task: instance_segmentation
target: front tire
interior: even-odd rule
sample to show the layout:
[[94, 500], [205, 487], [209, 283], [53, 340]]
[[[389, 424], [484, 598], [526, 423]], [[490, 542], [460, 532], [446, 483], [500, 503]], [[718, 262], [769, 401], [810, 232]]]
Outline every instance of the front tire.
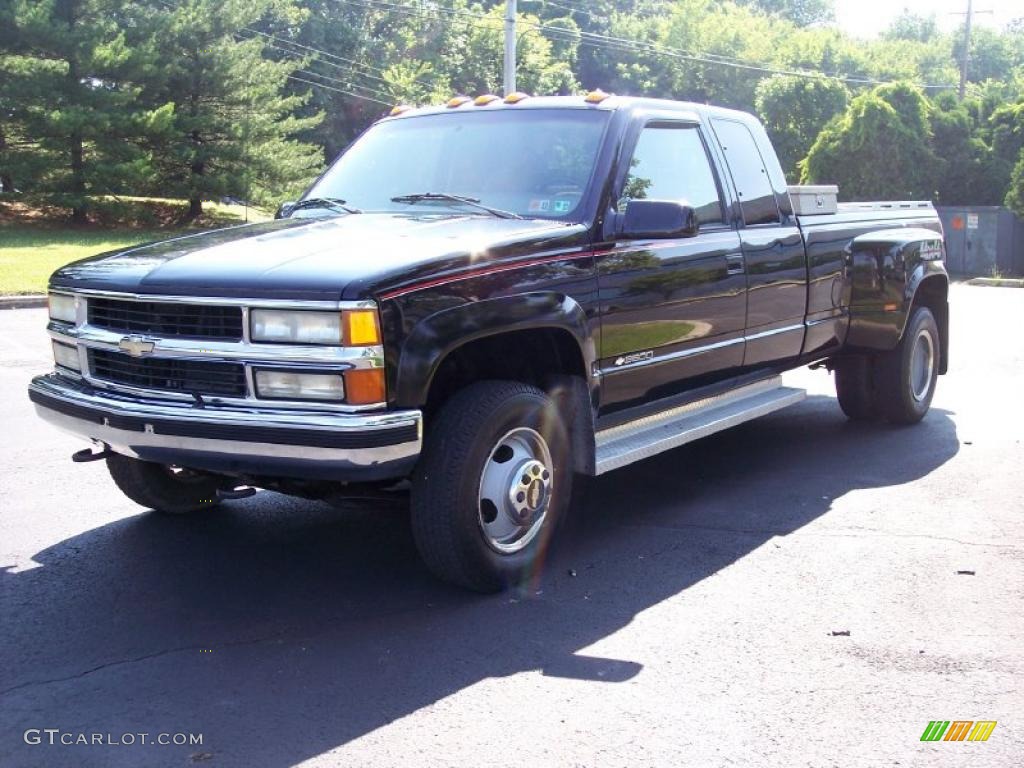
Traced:
[[219, 503], [217, 491], [228, 484], [223, 479], [210, 475], [153, 463], [115, 454], [106, 459], [107, 468], [114, 482], [124, 495], [139, 505], [167, 515], [187, 515], [212, 508]]
[[454, 395], [440, 410], [433, 422], [414, 475], [411, 495], [412, 527], [417, 546], [427, 567], [442, 580], [479, 592], [494, 592], [527, 579], [541, 563], [554, 525], [566, 508], [572, 491], [572, 470], [567, 429], [553, 400], [538, 388], [518, 382], [489, 381], [472, 384]]

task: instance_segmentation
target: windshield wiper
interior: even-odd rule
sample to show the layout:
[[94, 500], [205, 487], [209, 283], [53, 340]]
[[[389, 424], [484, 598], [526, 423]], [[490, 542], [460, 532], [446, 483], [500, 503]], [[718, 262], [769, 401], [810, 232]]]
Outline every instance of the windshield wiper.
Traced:
[[297, 202], [292, 208], [292, 211], [304, 209], [317, 208], [327, 208], [351, 214], [357, 214], [363, 212], [359, 209], [347, 206], [345, 200], [339, 198], [329, 197], [314, 197]]
[[410, 194], [391, 197], [392, 202], [413, 204], [424, 201], [437, 201], [458, 203], [479, 209], [500, 218], [511, 219], [522, 219], [523, 217], [515, 213], [496, 208], [482, 204], [479, 199], [455, 194], [427, 192], [427, 193]]

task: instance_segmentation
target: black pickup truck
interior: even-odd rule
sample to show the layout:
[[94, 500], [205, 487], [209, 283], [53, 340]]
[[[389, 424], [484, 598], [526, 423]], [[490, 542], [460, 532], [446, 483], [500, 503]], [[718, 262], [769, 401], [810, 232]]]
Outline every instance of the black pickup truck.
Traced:
[[61, 268], [51, 278], [49, 311], [56, 370], [31, 381], [29, 395], [43, 419], [95, 443], [72, 457], [80, 461], [104, 459], [117, 486], [137, 503], [164, 513], [193, 513], [262, 488], [313, 498], [409, 492], [415, 538], [427, 565], [442, 579], [486, 592], [518, 580], [542, 552], [579, 476], [600, 474], [796, 402], [805, 392], [783, 386], [779, 373], [802, 365], [824, 366], [835, 373], [839, 404], [849, 418], [911, 424], [923, 418], [948, 360], [948, 287], [941, 226], [930, 203], [835, 204], [827, 188], [789, 188], [764, 129], [751, 115], [702, 105], [592, 93], [583, 97], [459, 97], [440, 107], [396, 110], [370, 127], [296, 202], [282, 207], [277, 220], [182, 237], [97, 256]]

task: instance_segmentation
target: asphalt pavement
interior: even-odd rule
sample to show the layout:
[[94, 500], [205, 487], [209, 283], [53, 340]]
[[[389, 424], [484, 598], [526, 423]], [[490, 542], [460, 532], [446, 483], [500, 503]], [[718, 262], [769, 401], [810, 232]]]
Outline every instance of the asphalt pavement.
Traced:
[[[491, 598], [468, 594], [433, 581], [417, 558], [402, 509], [333, 507], [264, 492], [193, 521], [147, 514], [119, 494], [101, 464], [73, 464], [68, 457], [83, 444], [37, 420], [24, 392], [30, 376], [50, 368], [44, 309], [10, 310], [0, 314], [0, 682], [0, 766], [517, 766], [1019, 766], [1024, 748], [1024, 291], [956, 285], [952, 293], [952, 365], [924, 422], [913, 428], [849, 425], [838, 409], [827, 372], [798, 371], [787, 378], [811, 393], [805, 403], [600, 478], [527, 589]], [[998, 723], [987, 742], [920, 742], [931, 720], [993, 720]], [[162, 734], [201, 737], [201, 744], [153, 744]]]

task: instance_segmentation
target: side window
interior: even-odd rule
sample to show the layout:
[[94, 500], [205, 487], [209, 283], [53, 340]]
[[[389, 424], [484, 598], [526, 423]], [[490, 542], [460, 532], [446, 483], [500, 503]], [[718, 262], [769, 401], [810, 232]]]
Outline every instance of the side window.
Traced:
[[701, 138], [696, 127], [654, 124], [646, 127], [642, 130], [631, 161], [629, 171], [618, 206], [618, 211], [624, 211], [627, 201], [635, 199], [670, 200], [687, 204], [695, 208], [700, 224], [723, 222], [723, 211], [718, 188]]
[[714, 120], [714, 127], [721, 144], [739, 196], [744, 223], [750, 225], [779, 222], [780, 218], [773, 188], [762, 158], [751, 133], [744, 124], [730, 120]]

